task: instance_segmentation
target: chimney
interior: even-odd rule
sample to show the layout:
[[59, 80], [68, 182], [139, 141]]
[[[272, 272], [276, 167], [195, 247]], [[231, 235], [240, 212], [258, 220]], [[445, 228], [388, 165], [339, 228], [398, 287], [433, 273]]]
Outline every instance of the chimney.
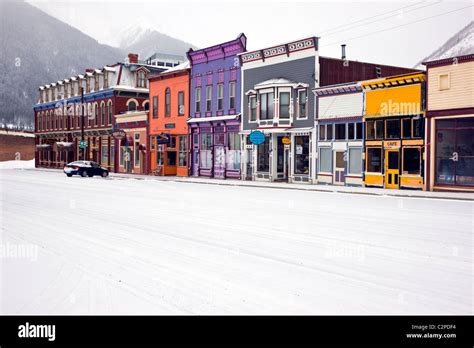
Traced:
[[128, 55], [128, 59], [129, 63], [133, 64], [137, 64], [138, 62], [138, 56], [139, 58], [138, 54], [130, 53]]
[[341, 47], [342, 51], [342, 55], [341, 59], [344, 60], [346, 59], [346, 44], [342, 44]]

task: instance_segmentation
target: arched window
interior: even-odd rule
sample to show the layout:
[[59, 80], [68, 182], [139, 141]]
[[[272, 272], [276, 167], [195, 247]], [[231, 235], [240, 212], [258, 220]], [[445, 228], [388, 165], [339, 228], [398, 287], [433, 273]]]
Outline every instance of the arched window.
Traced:
[[95, 103], [94, 106], [94, 125], [98, 126], [96, 125], [98, 125], [99, 112], [98, 107], [98, 103]]
[[136, 111], [137, 109], [137, 104], [135, 100], [129, 100], [128, 105], [127, 103], [128, 109], [128, 111]]
[[170, 109], [171, 111], [170, 104], [170, 96], [171, 96], [170, 92], [170, 88], [166, 88], [165, 93], [165, 117], [171, 116], [170, 115]]
[[112, 101], [109, 101], [108, 104], [108, 124], [112, 124], [113, 107]]
[[101, 125], [105, 125], [105, 102], [102, 102], [101, 105]]
[[149, 109], [149, 102], [147, 101], [145, 101], [143, 105], [144, 110], [148, 111]]

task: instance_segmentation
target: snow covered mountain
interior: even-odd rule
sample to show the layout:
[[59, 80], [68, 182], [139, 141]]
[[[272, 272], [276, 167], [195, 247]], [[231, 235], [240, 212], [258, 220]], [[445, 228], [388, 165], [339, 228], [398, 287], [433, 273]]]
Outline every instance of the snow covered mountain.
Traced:
[[454, 35], [440, 47], [431, 54], [423, 59], [417, 64], [415, 68], [423, 69], [424, 67], [421, 63], [425, 61], [435, 60], [454, 57], [457, 56], [469, 54], [474, 54], [474, 21], [471, 21], [467, 26]]
[[127, 52], [131, 52], [138, 53], [141, 59], [144, 59], [157, 52], [171, 54], [175, 54], [184, 56], [187, 51], [191, 48], [197, 48], [191, 44], [164, 34], [158, 31], [153, 24], [145, 20], [139, 19], [136, 23], [126, 27], [116, 35], [111, 44]]

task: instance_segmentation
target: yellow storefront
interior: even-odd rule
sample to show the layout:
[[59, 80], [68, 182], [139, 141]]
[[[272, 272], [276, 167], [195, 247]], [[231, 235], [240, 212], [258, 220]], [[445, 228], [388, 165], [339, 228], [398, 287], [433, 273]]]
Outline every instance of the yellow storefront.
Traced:
[[405, 188], [418, 189], [425, 189], [424, 181], [425, 163], [424, 132], [425, 128], [424, 101], [424, 89], [425, 77], [423, 73], [408, 74], [366, 81], [362, 82], [362, 86], [365, 91], [365, 111], [364, 118], [365, 140], [365, 176], [364, 180], [365, 186], [383, 187], [389, 189]]

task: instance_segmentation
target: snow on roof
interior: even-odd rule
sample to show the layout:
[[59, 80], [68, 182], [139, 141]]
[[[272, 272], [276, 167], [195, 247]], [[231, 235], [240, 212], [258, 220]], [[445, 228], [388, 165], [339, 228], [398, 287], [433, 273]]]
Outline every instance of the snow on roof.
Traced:
[[260, 88], [265, 86], [280, 85], [284, 85], [299, 86], [306, 87], [309, 85], [305, 83], [301, 83], [289, 80], [285, 78], [274, 78], [259, 83], [255, 85], [255, 88]]

